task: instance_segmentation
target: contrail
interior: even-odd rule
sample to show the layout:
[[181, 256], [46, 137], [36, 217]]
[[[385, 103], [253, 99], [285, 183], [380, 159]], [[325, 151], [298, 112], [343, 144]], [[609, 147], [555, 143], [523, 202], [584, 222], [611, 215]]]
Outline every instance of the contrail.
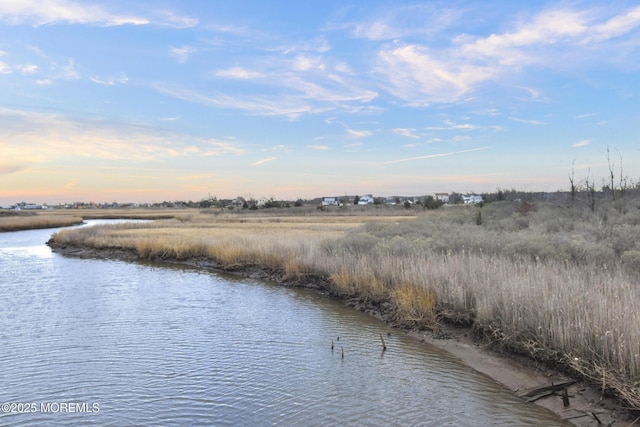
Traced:
[[409, 161], [424, 159], [449, 156], [457, 154], [485, 150], [491, 147], [481, 147], [479, 148], [471, 149], [467, 150], [463, 150], [452, 152], [442, 153], [422, 156], [407, 158], [379, 163], [383, 165], [402, 162]]

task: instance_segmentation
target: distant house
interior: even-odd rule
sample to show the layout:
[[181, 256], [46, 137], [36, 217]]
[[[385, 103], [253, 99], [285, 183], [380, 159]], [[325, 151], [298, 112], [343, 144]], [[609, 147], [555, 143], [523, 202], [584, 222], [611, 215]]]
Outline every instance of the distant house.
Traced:
[[449, 194], [447, 193], [435, 193], [434, 195], [435, 199], [440, 201], [444, 203], [449, 203]]
[[339, 204], [338, 199], [337, 197], [322, 197], [321, 201], [321, 205], [324, 206], [338, 205]]
[[236, 208], [240, 209], [244, 207], [246, 203], [245, 199], [241, 197], [236, 197], [235, 199], [229, 202], [226, 206], [228, 208], [232, 208], [230, 209]]
[[30, 210], [41, 209], [41, 205], [40, 205], [33, 203], [28, 203], [22, 202], [15, 205], [14, 206], [14, 210]]
[[471, 195], [467, 196], [463, 196], [463, 200], [464, 204], [476, 204], [484, 202], [482, 196], [478, 195]]
[[359, 198], [358, 205], [363, 205], [374, 204], [374, 200], [373, 196], [369, 194], [370, 195], [364, 195]]
[[394, 196], [390, 197], [387, 197], [385, 200], [385, 204], [390, 205], [396, 205], [398, 202], [399, 198], [398, 198]]

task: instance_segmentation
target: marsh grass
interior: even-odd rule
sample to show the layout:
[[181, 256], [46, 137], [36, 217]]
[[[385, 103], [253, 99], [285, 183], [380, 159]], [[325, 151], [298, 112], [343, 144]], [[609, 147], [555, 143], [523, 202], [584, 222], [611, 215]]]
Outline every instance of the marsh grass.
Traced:
[[476, 222], [478, 207], [451, 207], [413, 217], [310, 215], [301, 217], [192, 214], [188, 217], [143, 224], [127, 224], [62, 231], [54, 236], [56, 244], [133, 249], [140, 258], [150, 259], [207, 257], [228, 270], [258, 265], [294, 280], [325, 279], [334, 294], [373, 304], [388, 305], [395, 322], [406, 326], [435, 329], [439, 320], [470, 325], [497, 344], [562, 367], [598, 383], [603, 389], [618, 395], [632, 408], [640, 409], [640, 285], [638, 281], [640, 252], [640, 203], [631, 199], [627, 208], [601, 206], [596, 212], [542, 203], [523, 208], [510, 202], [491, 203], [482, 208], [482, 224]]
[[436, 297], [432, 290], [409, 283], [405, 283], [394, 286], [391, 294], [391, 298], [394, 302], [396, 306], [397, 317], [405, 324], [410, 324], [422, 326], [430, 324], [434, 325], [437, 323], [436, 314]]
[[83, 218], [77, 215], [65, 213], [35, 212], [16, 213], [9, 211], [3, 211], [0, 215], [0, 232], [5, 231], [16, 231], [20, 230], [50, 228], [62, 227], [80, 224], [83, 222]]
[[381, 302], [385, 297], [388, 288], [381, 279], [372, 273], [356, 273], [353, 268], [348, 268], [344, 265], [342, 270], [338, 272], [330, 274], [329, 278], [334, 288], [334, 293], [348, 297], [358, 297], [362, 300], [368, 302]]

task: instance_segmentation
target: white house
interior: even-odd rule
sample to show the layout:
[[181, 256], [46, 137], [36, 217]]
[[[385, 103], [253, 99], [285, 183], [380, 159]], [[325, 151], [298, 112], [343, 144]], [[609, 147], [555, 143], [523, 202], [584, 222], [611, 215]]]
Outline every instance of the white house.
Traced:
[[322, 197], [321, 204], [322, 206], [337, 205], [339, 204], [338, 199], [337, 197]]
[[484, 202], [482, 196], [478, 195], [471, 195], [467, 196], [463, 196], [463, 200], [464, 204], [476, 204]]
[[237, 208], [239, 209], [243, 207], [246, 202], [244, 198], [240, 197], [236, 197], [234, 200], [228, 203], [227, 207], [232, 208]]
[[358, 205], [363, 205], [372, 204], [374, 203], [374, 199], [372, 195], [364, 195], [359, 198]]
[[449, 194], [447, 193], [435, 193], [434, 195], [435, 199], [440, 201], [444, 203], [449, 203]]

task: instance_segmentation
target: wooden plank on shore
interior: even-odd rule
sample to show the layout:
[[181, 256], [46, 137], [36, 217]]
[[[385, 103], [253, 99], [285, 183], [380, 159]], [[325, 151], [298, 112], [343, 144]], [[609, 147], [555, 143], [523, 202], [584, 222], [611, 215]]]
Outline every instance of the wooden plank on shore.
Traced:
[[536, 388], [525, 391], [518, 396], [522, 398], [529, 402], [533, 402], [540, 399], [554, 394], [557, 392], [561, 391], [567, 387], [576, 383], [576, 380], [564, 382], [557, 384], [553, 384], [546, 386]]

